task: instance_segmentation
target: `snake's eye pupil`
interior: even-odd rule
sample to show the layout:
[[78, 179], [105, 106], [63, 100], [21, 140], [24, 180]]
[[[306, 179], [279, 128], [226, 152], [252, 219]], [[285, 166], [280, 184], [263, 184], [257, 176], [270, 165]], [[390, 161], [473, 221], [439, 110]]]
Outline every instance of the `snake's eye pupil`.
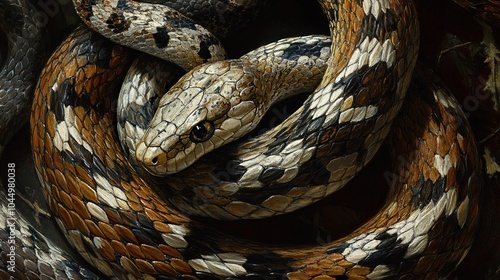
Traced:
[[207, 121], [203, 121], [194, 126], [191, 132], [191, 140], [196, 143], [198, 143], [206, 141], [212, 137], [214, 133], [214, 124], [211, 122]]

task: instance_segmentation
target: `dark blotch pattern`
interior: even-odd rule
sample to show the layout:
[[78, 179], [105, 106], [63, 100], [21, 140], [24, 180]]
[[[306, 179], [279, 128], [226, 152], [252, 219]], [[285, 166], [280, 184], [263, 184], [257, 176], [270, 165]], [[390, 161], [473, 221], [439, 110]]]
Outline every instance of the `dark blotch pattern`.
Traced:
[[330, 43], [328, 42], [321, 42], [317, 44], [298, 43], [294, 43], [290, 44], [290, 46], [284, 50], [283, 49], [283, 53], [282, 57], [285, 59], [290, 60], [297, 60], [299, 57], [304, 56], [311, 56], [311, 57], [315, 56], [319, 57], [321, 53], [321, 50], [326, 47], [330, 47]]
[[282, 177], [284, 173], [284, 170], [280, 168], [272, 167], [265, 167], [263, 171], [260, 175], [258, 180], [264, 184], [267, 185], [278, 179]]
[[154, 33], [153, 36], [155, 43], [158, 48], [164, 48], [168, 46], [170, 40], [170, 36], [168, 34], [166, 27], [162, 26], [158, 27], [157, 28], [157, 33]]
[[221, 43], [214, 37], [210, 38], [208, 38], [200, 42], [200, 50], [198, 53], [198, 54], [206, 63], [211, 57], [212, 59], [212, 55], [209, 48], [214, 45], [218, 45]]
[[446, 186], [446, 178], [440, 177], [434, 184], [430, 179], [425, 180], [423, 176], [421, 175], [416, 183], [412, 189], [412, 202], [413, 206], [418, 208], [428, 204], [432, 200], [433, 202], [437, 202], [444, 195]]
[[120, 33], [128, 30], [130, 26], [130, 20], [127, 20], [122, 13], [112, 13], [106, 21], [108, 28], [112, 30], [112, 32], [116, 33]]
[[377, 246], [377, 250], [366, 257], [360, 261], [360, 265], [365, 265], [369, 266], [381, 264], [392, 265], [399, 264], [403, 258], [407, 250], [407, 245], [402, 245], [400, 240], [398, 240], [396, 235], [389, 234], [385, 232], [378, 235], [374, 240], [381, 240], [381, 243]]
[[397, 31], [397, 24], [395, 20], [395, 12], [391, 10], [388, 10], [384, 13], [380, 14], [378, 18], [371, 14], [363, 18], [361, 22], [361, 28], [360, 33], [369, 38], [383, 38], [385, 33], [386, 34], [390, 32]]

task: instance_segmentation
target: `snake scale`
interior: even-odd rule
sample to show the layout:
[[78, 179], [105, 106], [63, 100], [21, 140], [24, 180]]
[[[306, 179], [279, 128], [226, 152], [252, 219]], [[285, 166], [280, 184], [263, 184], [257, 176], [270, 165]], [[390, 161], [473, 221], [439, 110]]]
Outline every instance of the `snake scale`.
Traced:
[[[319, 185], [331, 185], [329, 190], [322, 190], [319, 198], [341, 187], [372, 158], [387, 134], [387, 145], [390, 157], [407, 159], [404, 164], [397, 160], [393, 162], [391, 189], [385, 205], [371, 220], [344, 238], [323, 244], [296, 246], [281, 246], [244, 240], [219, 231], [176, 210], [156, 187], [139, 176], [121, 151], [116, 131], [115, 101], [123, 78], [134, 57], [134, 52], [113, 43], [84, 27], [76, 29], [54, 52], [42, 72], [35, 93], [31, 116], [31, 138], [36, 169], [54, 216], [70, 242], [87, 261], [105, 275], [125, 279], [367, 279], [398, 278], [403, 279], [442, 278], [448, 276], [469, 250], [477, 223], [480, 180], [477, 173], [478, 159], [472, 134], [465, 118], [453, 98], [431, 72], [419, 66], [414, 73], [418, 46], [418, 25], [412, 1], [398, 0], [318, 0], [330, 23], [331, 35], [331, 55], [321, 83], [300, 109], [276, 129], [245, 143], [230, 146], [260, 151], [267, 155], [301, 147], [308, 156], [300, 159], [294, 169], [299, 174], [272, 176], [274, 181], [285, 177], [294, 187], [296, 182], [307, 182], [304, 187], [270, 189], [273, 197], [290, 195], [292, 190], [300, 197], [319, 192]], [[156, 150], [150, 161], [138, 158], [156, 172], [161, 154]], [[83, 9], [87, 16], [93, 16], [93, 1]], [[165, 31], [153, 42], [167, 44]], [[189, 72], [184, 81], [199, 70], [214, 64], [200, 66]], [[182, 172], [197, 172], [196, 163]], [[194, 50], [199, 55], [205, 35]], [[277, 170], [271, 164], [259, 170]], [[187, 70], [195, 66], [189, 63], [180, 65]], [[319, 195], [314, 195], [306, 203], [312, 203]], [[341, 159], [331, 159], [337, 152]]]

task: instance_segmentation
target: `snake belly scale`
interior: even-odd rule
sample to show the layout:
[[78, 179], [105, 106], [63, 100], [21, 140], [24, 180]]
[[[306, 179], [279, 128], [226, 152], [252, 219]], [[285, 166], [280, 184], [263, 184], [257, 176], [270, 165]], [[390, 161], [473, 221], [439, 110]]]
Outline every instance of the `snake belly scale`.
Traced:
[[[260, 279], [333, 279], [337, 278], [377, 279], [391, 277], [406, 278], [445, 277], [462, 258], [470, 247], [477, 220], [477, 195], [479, 181], [474, 169], [478, 161], [470, 131], [456, 103], [445, 90], [438, 88], [425, 70], [418, 70], [403, 111], [393, 128], [393, 153], [412, 159], [409, 165], [395, 165], [391, 192], [386, 204], [373, 219], [345, 238], [325, 244], [296, 247], [282, 247], [243, 240], [215, 230], [178, 212], [165, 202], [152, 186], [138, 176], [121, 152], [114, 128], [116, 119], [112, 111], [116, 92], [132, 57], [132, 52], [80, 27], [68, 37], [53, 54], [43, 71], [37, 87], [32, 108], [31, 121], [33, 154], [38, 175], [46, 191], [46, 197], [54, 215], [68, 239], [84, 258], [106, 275], [126, 279], [152, 279], [156, 276], [168, 279], [232, 279], [237, 278]], [[334, 1], [320, 0], [320, 4], [331, 23], [332, 42], [332, 56], [321, 84], [300, 112], [293, 115], [288, 122], [309, 123], [321, 117], [323, 123], [337, 122], [350, 131], [356, 131], [355, 106], [366, 106], [364, 96], [379, 95], [373, 130], [361, 130], [370, 141], [361, 141], [365, 152], [355, 156], [361, 164], [371, 158], [389, 130], [409, 86], [416, 59], [418, 37], [416, 17], [412, 1], [358, 0]], [[354, 145], [345, 134], [328, 127], [312, 134], [320, 145], [325, 137], [337, 134], [346, 137], [342, 150]], [[319, 116], [328, 111], [331, 96], [339, 97], [344, 103], [336, 118]], [[342, 173], [350, 176], [356, 172], [346, 166]], [[316, 151], [316, 159], [325, 153]], [[292, 127], [289, 134], [296, 132]]]

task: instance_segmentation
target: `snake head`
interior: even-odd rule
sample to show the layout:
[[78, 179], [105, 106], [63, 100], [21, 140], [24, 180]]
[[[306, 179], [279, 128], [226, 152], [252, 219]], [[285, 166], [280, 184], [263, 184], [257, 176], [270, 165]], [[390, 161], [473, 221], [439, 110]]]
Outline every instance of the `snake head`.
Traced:
[[227, 83], [218, 75], [212, 75], [213, 79], [209, 81], [205, 77], [201, 86], [195, 72], [188, 77], [182, 79], [161, 99], [159, 107], [149, 127], [136, 147], [136, 159], [147, 171], [157, 176], [163, 176], [181, 171], [192, 164], [203, 155], [238, 138], [249, 131], [248, 127], [252, 126], [255, 107], [254, 101], [242, 101], [240, 96], [235, 96], [235, 92], [241, 89], [234, 83]]

